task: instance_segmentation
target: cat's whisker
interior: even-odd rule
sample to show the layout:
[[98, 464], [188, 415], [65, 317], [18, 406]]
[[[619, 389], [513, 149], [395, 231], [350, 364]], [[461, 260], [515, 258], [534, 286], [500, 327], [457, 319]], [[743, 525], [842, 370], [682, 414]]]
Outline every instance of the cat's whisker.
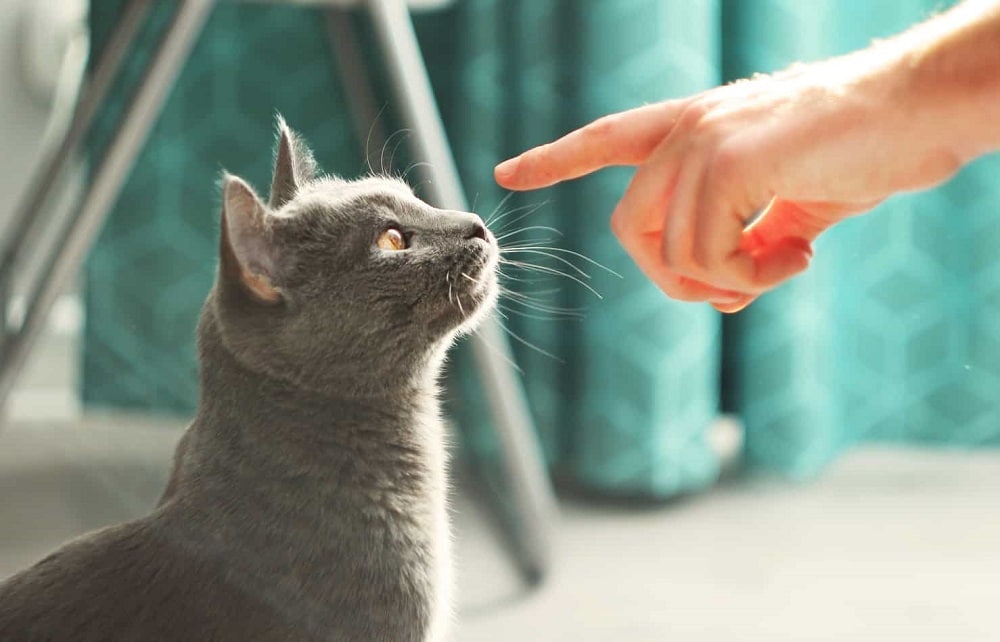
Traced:
[[386, 175], [385, 153], [389, 145], [397, 135], [409, 133], [409, 130], [404, 128], [396, 131], [389, 135], [383, 143], [382, 149], [380, 152], [380, 156], [379, 160], [380, 164], [380, 170], [382, 175]]
[[516, 297], [528, 299], [533, 299], [532, 295], [541, 294], [550, 294], [558, 292], [559, 290], [554, 288], [552, 289], [542, 291], [520, 292], [507, 287], [501, 284], [499, 287], [500, 292]]
[[486, 219], [484, 224], [488, 227], [494, 222], [496, 217], [506, 203], [508, 201], [514, 196], [515, 192], [510, 192], [505, 196], [503, 197], [494, 209]]
[[523, 318], [535, 320], [552, 322], [561, 321], [579, 321], [584, 318], [579, 316], [559, 314], [550, 312], [534, 312], [513, 307], [508, 306], [504, 306], [500, 309]]
[[[583, 311], [579, 309], [561, 307], [548, 305], [543, 302], [532, 300], [525, 300], [511, 297], [506, 299], [507, 303], [518, 305], [534, 312], [538, 312], [550, 314], [554, 316], [572, 318], [583, 318]], [[510, 297], [508, 292], [506, 296]]]
[[535, 311], [562, 317], [582, 318], [587, 310], [582, 307], [570, 307], [557, 305], [547, 300], [544, 295], [555, 293], [560, 290], [533, 291], [529, 293], [520, 292], [501, 286], [499, 292], [501, 301]]
[[390, 169], [395, 166], [395, 157], [397, 152], [399, 148], [406, 140], [407, 136], [411, 135], [413, 130], [407, 129], [404, 130], [404, 136], [401, 136], [399, 141], [395, 145], [390, 153], [389, 164]]
[[511, 330], [506, 324], [500, 323], [501, 328], [512, 338], [529, 348], [534, 350], [541, 354], [553, 359], [561, 364], [565, 364], [564, 360], [525, 339]]
[[550, 245], [541, 245], [544, 244], [552, 244], [560, 239], [557, 237], [541, 237], [537, 238], [527, 238], [504, 243], [501, 251], [509, 249], [519, 249], [527, 247], [554, 247]]
[[371, 150], [370, 148], [371, 138], [378, 123], [381, 117], [388, 105], [388, 101], [386, 101], [375, 115], [370, 126], [367, 134], [364, 148], [365, 150], [365, 161], [369, 174], [374, 174], [374, 169], [371, 164]]
[[432, 167], [431, 163], [424, 161], [417, 161], [412, 163], [406, 168], [405, 168], [400, 177], [401, 179], [406, 180], [408, 179], [408, 174], [416, 168], [424, 166], [428, 167]]
[[467, 279], [472, 282], [475, 286], [481, 286], [483, 282], [481, 279], [476, 279], [469, 275], [463, 272], [462, 271], [461, 276]]
[[517, 275], [505, 272], [498, 266], [498, 273], [503, 281], [510, 281], [529, 284], [548, 282], [548, 278], [544, 276], [529, 276]]
[[388, 146], [393, 139], [399, 132], [398, 130], [391, 133], [383, 142], [379, 156], [379, 175], [385, 175], [385, 153]]
[[432, 182], [430, 179], [426, 179], [416, 183], [410, 183], [412, 188], [415, 193], [419, 194], [423, 186], [430, 184]]
[[530, 226], [504, 233], [496, 237], [498, 242], [502, 240], [528, 231], [541, 230], [553, 232], [562, 237], [562, 233], [557, 229], [550, 226], [535, 225], [537, 226]]
[[501, 296], [506, 298], [509, 302], [514, 303], [539, 311], [570, 315], [582, 315], [585, 309], [559, 306], [545, 301], [534, 296], [536, 294], [545, 294], [551, 292], [556, 292], [559, 290], [525, 293], [515, 291], [501, 285], [499, 289]]
[[494, 221], [494, 225], [498, 223], [505, 218], [517, 212], [522, 212], [516, 217], [505, 222], [504, 225], [498, 228], [497, 233], [504, 233], [517, 223], [534, 213], [539, 209], [550, 202], [547, 200], [536, 204], [531, 204], [512, 209], [502, 214]]
[[506, 264], [515, 266], [523, 269], [536, 271], [565, 277], [570, 279], [582, 286], [588, 290], [600, 299], [604, 297], [594, 288], [576, 276], [552, 267], [512, 260], [501, 257], [500, 261]]
[[[534, 249], [529, 253], [547, 257], [564, 264], [574, 272], [583, 278], [589, 279], [593, 278], [588, 273], [581, 268], [570, 261], [553, 253], [551, 254], [541, 250]], [[505, 254], [514, 254], [521, 253], [521, 250], [513, 250]], [[501, 259], [507, 261], [513, 260], [505, 257], [503, 253], [501, 253]], [[532, 264], [530, 265], [540, 266], [542, 264]]]
[[[500, 358], [514, 369], [518, 373], [523, 376], [524, 372], [520, 366], [503, 351], [499, 349], [491, 343], [487, 341], [482, 341], [482, 344], [486, 346], [492, 353]], [[500, 327], [504, 327], [504, 323], [500, 323]], [[499, 309], [494, 311], [499, 313]]]
[[538, 301], [544, 303], [533, 295], [541, 295], [554, 294], [560, 291], [557, 289], [553, 289], [538, 291], [534, 291], [527, 293], [513, 290], [504, 286], [499, 286], [501, 293], [506, 294], [512, 297], [528, 301]]
[[502, 248], [499, 253], [503, 254], [506, 253], [510, 254], [523, 253], [537, 253], [569, 263], [554, 254], [566, 254], [582, 260], [620, 279], [624, 278], [621, 274], [610, 268], [578, 252], [564, 248], [544, 246], [520, 246], [518, 247]]
[[[501, 234], [524, 217], [529, 215], [538, 209], [543, 204], [527, 204], [503, 211], [496, 215], [491, 221], [491, 225], [497, 227], [497, 232]], [[512, 215], [522, 213], [513, 220], [507, 221], [500, 225], [501, 221]]]
[[[450, 304], [457, 304], [463, 319], [466, 315], [461, 302], [461, 294], [456, 292], [453, 298], [452, 293], [452, 287], [454, 282], [451, 279], [450, 269], [446, 274], [446, 279], [448, 283], [449, 287], [448, 295]], [[466, 276], [463, 272], [462, 276]]]
[[[508, 306], [498, 303], [498, 313], [502, 311], [525, 318], [534, 320], [551, 322], [558, 321], [578, 321], [583, 319], [583, 315], [575, 315], [559, 314], [550, 312], [546, 315], [540, 314], [536, 314]], [[510, 320], [510, 317], [505, 314], [501, 314], [505, 319]]]

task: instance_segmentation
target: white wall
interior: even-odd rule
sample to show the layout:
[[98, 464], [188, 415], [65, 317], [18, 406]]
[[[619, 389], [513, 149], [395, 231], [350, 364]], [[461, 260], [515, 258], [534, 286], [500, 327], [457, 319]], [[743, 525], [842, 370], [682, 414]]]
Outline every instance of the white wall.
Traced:
[[[30, 176], [37, 164], [51, 109], [52, 94], [70, 32], [79, 27], [87, 5], [87, 0], [0, 0], [0, 196], [0, 235], [10, 234], [8, 227], [13, 212], [24, 193]], [[77, 399], [78, 342], [81, 325], [80, 304], [74, 290], [61, 298], [50, 316], [50, 323], [34, 350], [4, 410], [8, 418], [14, 420], [40, 420], [75, 417], [79, 411]], [[71, 167], [68, 185], [71, 189], [79, 185], [80, 166]], [[64, 192], [55, 202], [64, 204], [69, 192]]]
[[32, 96], [22, 78], [20, 67], [24, 58], [18, 55], [23, 39], [19, 34], [26, 6], [40, 0], [0, 0], [0, 195], [0, 231], [4, 229], [38, 155], [40, 140], [46, 124], [48, 108], [37, 96]]

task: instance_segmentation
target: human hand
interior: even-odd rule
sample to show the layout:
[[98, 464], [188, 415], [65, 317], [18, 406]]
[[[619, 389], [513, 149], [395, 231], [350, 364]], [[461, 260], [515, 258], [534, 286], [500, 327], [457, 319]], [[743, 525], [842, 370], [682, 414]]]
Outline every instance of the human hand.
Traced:
[[643, 272], [671, 297], [687, 301], [707, 301], [722, 312], [737, 312], [763, 293], [806, 269], [812, 256], [812, 242], [834, 223], [869, 209], [894, 192], [928, 187], [949, 177], [962, 164], [939, 132], [941, 123], [912, 102], [905, 63], [879, 49], [718, 87], [691, 97], [645, 106], [599, 119], [551, 143], [527, 151], [495, 168], [497, 183], [512, 190], [538, 189], [613, 165], [637, 165], [637, 171], [611, 217], [612, 230]]

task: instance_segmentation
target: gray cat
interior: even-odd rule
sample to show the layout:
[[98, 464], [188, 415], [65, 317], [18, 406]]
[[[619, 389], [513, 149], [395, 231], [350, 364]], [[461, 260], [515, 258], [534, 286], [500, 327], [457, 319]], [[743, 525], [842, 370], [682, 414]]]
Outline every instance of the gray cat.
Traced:
[[197, 414], [178, 446], [172, 477], [158, 507], [150, 516], [83, 536], [0, 585], [0, 641], [293, 641], [301, 640], [421, 642], [442, 640], [449, 618], [449, 532], [446, 505], [446, 453], [436, 383], [448, 346], [459, 333], [470, 331], [496, 300], [497, 245], [477, 215], [435, 209], [419, 201], [402, 181], [378, 177], [352, 181], [316, 176], [316, 164], [302, 141], [279, 120], [279, 138], [269, 204], [264, 204], [244, 180], [224, 176], [219, 271], [198, 325], [202, 393]]

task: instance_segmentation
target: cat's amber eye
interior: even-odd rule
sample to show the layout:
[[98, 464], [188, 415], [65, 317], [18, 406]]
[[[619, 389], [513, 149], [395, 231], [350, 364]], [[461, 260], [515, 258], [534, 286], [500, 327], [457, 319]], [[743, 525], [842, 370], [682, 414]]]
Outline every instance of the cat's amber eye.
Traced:
[[377, 246], [383, 250], [396, 251], [407, 249], [407, 242], [405, 237], [401, 231], [395, 228], [388, 228], [380, 234], [377, 240]]

